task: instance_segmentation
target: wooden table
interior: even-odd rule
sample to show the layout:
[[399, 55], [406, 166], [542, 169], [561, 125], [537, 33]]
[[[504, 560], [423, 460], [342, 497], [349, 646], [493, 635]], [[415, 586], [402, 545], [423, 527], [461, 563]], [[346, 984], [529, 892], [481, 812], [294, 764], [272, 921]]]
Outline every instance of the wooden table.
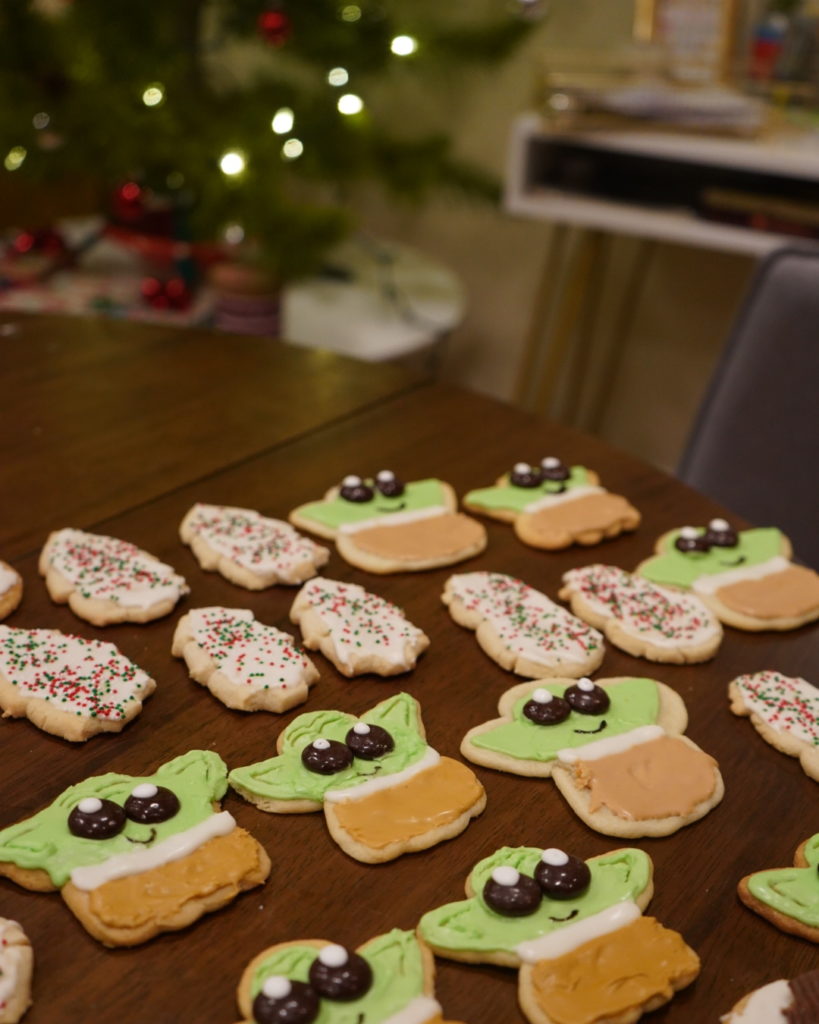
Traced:
[[[278, 392], [301, 398], [276, 412], [260, 403], [258, 378], [232, 373], [231, 354], [263, 361], [261, 343], [167, 332], [151, 344], [142, 331], [54, 324], [59, 360], [47, 359], [52, 324], [37, 320], [22, 328], [31, 352], [12, 351], [15, 385], [4, 393], [3, 437], [14, 423], [57, 422], [56, 407], [68, 410], [61, 434], [42, 447], [25, 436], [4, 499], [0, 546], [26, 579], [26, 599], [8, 624], [52, 627], [112, 641], [157, 679], [159, 686], [140, 717], [122, 733], [75, 746], [41, 733], [26, 721], [3, 721], [3, 795], [0, 826], [35, 812], [73, 781], [112, 769], [138, 774], [193, 746], [216, 749], [232, 768], [271, 756], [278, 731], [301, 710], [339, 707], [358, 714], [403, 686], [420, 700], [431, 745], [453, 755], [466, 728], [493, 716], [500, 693], [517, 681], [482, 654], [471, 633], [455, 626], [438, 598], [450, 570], [377, 578], [353, 570], [333, 552], [326, 576], [359, 582], [401, 605], [433, 642], [413, 674], [397, 680], [345, 680], [318, 654], [321, 678], [306, 705], [283, 716], [228, 712], [169, 655], [176, 614], [150, 625], [95, 629], [50, 602], [36, 571], [37, 550], [49, 527], [71, 524], [135, 541], [182, 571], [193, 589], [178, 611], [206, 604], [251, 607], [261, 620], [288, 630], [293, 590], [285, 587], [251, 594], [201, 570], [177, 536], [178, 523], [195, 500], [241, 504], [283, 517], [293, 505], [316, 497], [348, 471], [366, 474], [391, 466], [407, 480], [438, 474], [461, 492], [488, 483], [512, 462], [551, 453], [598, 468], [610, 489], [628, 495], [645, 515], [640, 531], [594, 550], [546, 554], [523, 547], [504, 524], [490, 522], [488, 551], [462, 567], [510, 572], [554, 596], [563, 571], [598, 559], [631, 568], [650, 551], [656, 534], [675, 524], [704, 521], [720, 508], [654, 469], [585, 436], [473, 395], [385, 370], [288, 350], [268, 342], [269, 379], [298, 372], [298, 382], [278, 380]], [[459, 898], [473, 863], [502, 845], [557, 845], [585, 857], [624, 845], [582, 826], [550, 783], [477, 769], [489, 795], [487, 809], [458, 839], [376, 868], [351, 861], [330, 841], [321, 815], [267, 816], [231, 793], [223, 805], [266, 846], [274, 862], [269, 882], [183, 932], [166, 935], [133, 950], [106, 951], [90, 938], [55, 895], [34, 894], [0, 880], [0, 914], [22, 921], [36, 952], [35, 1003], [25, 1024], [94, 1020], [95, 1024], [205, 1024], [237, 1020], [234, 991], [245, 963], [264, 947], [290, 938], [325, 937], [352, 947], [394, 926], [412, 928], [425, 910]], [[609, 649], [599, 676], [651, 674], [675, 687], [689, 704], [689, 735], [720, 762], [727, 790], [723, 803], [702, 821], [666, 839], [635, 842], [654, 858], [656, 890], [649, 912], [682, 933], [703, 959], [697, 983], [647, 1020], [672, 1024], [716, 1021], [747, 989], [815, 967], [816, 947], [778, 931], [739, 904], [734, 891], [739, 877], [753, 870], [789, 864], [797, 843], [819, 829], [815, 784], [727, 709], [726, 683], [740, 673], [768, 668], [819, 680], [819, 630], [809, 628], [785, 635], [727, 633], [718, 657], [704, 666], [662, 668]], [[437, 993], [449, 1019], [478, 1024], [518, 1024], [515, 971], [439, 961]], [[141, 389], [147, 379], [158, 387], [155, 361], [182, 374], [186, 399], [169, 419]], [[77, 415], [76, 387], [105, 389], [106, 368], [120, 377], [103, 420]], [[126, 467], [117, 465], [113, 434], [128, 451]], [[203, 451], [205, 438], [226, 435], [219, 449]], [[79, 452], [87, 464], [80, 483], [75, 475]], [[218, 365], [222, 382], [198, 375]]]

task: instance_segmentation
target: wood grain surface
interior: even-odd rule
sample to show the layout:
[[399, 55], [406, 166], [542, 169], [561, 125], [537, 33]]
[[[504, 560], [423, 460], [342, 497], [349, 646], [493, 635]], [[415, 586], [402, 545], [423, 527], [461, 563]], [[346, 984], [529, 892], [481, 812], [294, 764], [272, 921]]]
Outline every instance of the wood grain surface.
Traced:
[[[145, 626], [91, 627], [50, 602], [36, 571], [37, 546], [9, 560], [25, 575], [26, 595], [10, 626], [46, 626], [113, 641], [159, 682], [142, 715], [119, 736], [100, 736], [79, 747], [42, 734], [24, 719], [0, 722], [3, 772], [0, 826], [37, 811], [73, 781], [111, 769], [139, 774], [194, 746], [216, 750], [232, 768], [271, 756], [277, 733], [301, 711], [335, 707], [358, 714], [402, 687], [420, 700], [430, 744], [453, 756], [466, 729], [493, 716], [499, 695], [518, 680], [482, 654], [472, 633], [453, 624], [439, 597], [450, 571], [488, 569], [511, 573], [555, 597], [562, 572], [598, 560], [630, 568], [651, 552], [655, 536], [672, 526], [706, 520], [722, 509], [656, 470], [583, 435], [445, 386], [423, 385], [295, 437], [282, 414], [286, 444], [268, 434], [267, 409], [248, 401], [247, 427], [260, 433], [256, 448], [214, 453], [180, 480], [167, 467], [190, 457], [191, 446], [179, 433], [165, 436], [153, 412], [134, 395], [120, 395], [130, 414], [128, 458], [138, 461], [128, 472], [127, 501], [110, 517], [107, 481], [86, 470], [82, 503], [73, 500], [72, 459], [81, 448], [114, 456], [114, 443], [103, 428], [83, 440], [77, 422], [66, 422], [66, 453], [52, 437], [47, 452], [28, 447], [28, 471], [16, 470], [14, 498], [33, 522], [0, 531], [0, 556], [9, 537], [44, 539], [46, 518], [36, 508], [44, 500], [53, 518], [67, 494], [66, 526], [84, 509], [83, 526], [131, 540], [169, 562], [186, 576], [193, 592], [168, 619]], [[317, 497], [347, 472], [366, 474], [390, 467], [406, 480], [435, 475], [452, 482], [459, 494], [490, 482], [517, 460], [535, 461], [548, 453], [592, 466], [611, 490], [627, 495], [645, 516], [639, 531], [596, 548], [551, 554], [524, 547], [505, 524], [489, 521], [487, 552], [455, 569], [377, 578], [352, 569], [334, 553], [323, 574], [363, 584], [402, 606], [433, 641], [414, 672], [402, 678], [345, 680], [320, 654], [314, 656], [322, 676], [304, 706], [283, 715], [231, 713], [189, 678], [183, 663], [169, 655], [175, 621], [185, 609], [210, 604], [252, 608], [259, 620], [296, 632], [287, 615], [296, 589], [281, 587], [251, 594], [200, 568], [176, 534], [183, 515], [195, 500], [246, 505], [283, 518], [294, 505]], [[230, 1023], [238, 1018], [234, 991], [246, 962], [268, 945], [294, 938], [327, 938], [352, 947], [394, 926], [412, 928], [425, 910], [459, 898], [472, 865], [502, 845], [559, 846], [585, 858], [624, 845], [586, 829], [547, 780], [527, 780], [476, 767], [489, 795], [487, 809], [460, 837], [427, 851], [373, 868], [348, 859], [330, 839], [321, 814], [267, 816], [230, 792], [223, 805], [266, 846], [274, 866], [268, 883], [191, 927], [132, 950], [106, 951], [87, 935], [55, 894], [35, 895], [0, 879], [0, 913], [22, 922], [36, 949], [35, 1000], [26, 1024], [91, 1021], [100, 1024]], [[705, 666], [655, 666], [609, 648], [599, 675], [651, 675], [673, 686], [686, 700], [690, 717], [687, 735], [719, 760], [727, 791], [723, 803], [703, 820], [668, 838], [634, 842], [654, 858], [656, 893], [648, 912], [681, 933], [702, 958], [702, 974], [692, 987], [645, 1020], [665, 1024], [715, 1023], [744, 992], [814, 967], [817, 947], [778, 931], [738, 903], [735, 884], [748, 871], [790, 864], [796, 845], [819, 829], [816, 784], [728, 710], [727, 683], [738, 674], [769, 668], [819, 681], [819, 628], [784, 634], [744, 634], [729, 628], [718, 656]], [[447, 1018], [475, 1024], [521, 1024], [514, 970], [437, 961], [438, 994]], [[38, 402], [61, 402], [60, 370], [41, 353], [28, 369], [19, 355], [15, 372], [22, 388], [33, 390], [28, 415], [38, 417]], [[185, 408], [199, 442], [217, 415], [214, 382], [201, 381], [192, 366]], [[141, 362], [164, 357], [150, 346], [125, 355], [134, 382], [154, 376]], [[166, 468], [158, 480], [152, 476], [157, 444]], [[88, 365], [109, 366], [91, 343]], [[364, 384], [345, 383], [346, 394], [361, 394]], [[50, 373], [50, 386], [24, 379]], [[141, 448], [135, 443], [145, 429], [150, 440]], [[338, 381], [353, 370], [334, 369]]]

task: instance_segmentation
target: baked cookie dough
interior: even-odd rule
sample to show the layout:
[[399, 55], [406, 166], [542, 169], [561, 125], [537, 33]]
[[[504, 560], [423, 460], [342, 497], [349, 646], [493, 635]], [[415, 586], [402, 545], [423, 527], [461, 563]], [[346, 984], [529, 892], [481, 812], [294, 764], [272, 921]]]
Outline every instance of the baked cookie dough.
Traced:
[[23, 580], [19, 573], [9, 564], [0, 559], [0, 621], [8, 617], [20, 604], [23, 594]]
[[819, 968], [789, 980], [781, 979], [758, 988], [741, 999], [728, 1014], [721, 1016], [721, 1024], [814, 1024], [819, 1018]]
[[744, 877], [739, 883], [738, 894], [744, 904], [781, 930], [819, 944], [819, 833], [803, 842], [797, 849], [794, 860], [794, 867], [763, 870]]
[[0, 917], [0, 1024], [15, 1024], [22, 1019], [32, 1002], [31, 989], [33, 967], [33, 954], [31, 945], [21, 926], [15, 921]]

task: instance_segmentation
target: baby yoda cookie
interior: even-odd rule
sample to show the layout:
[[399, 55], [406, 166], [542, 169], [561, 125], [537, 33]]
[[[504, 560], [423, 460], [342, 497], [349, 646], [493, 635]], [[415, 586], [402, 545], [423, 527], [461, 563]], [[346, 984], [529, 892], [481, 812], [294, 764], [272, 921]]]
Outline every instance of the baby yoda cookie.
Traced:
[[261, 952], [245, 969], [237, 991], [237, 997], [244, 1024], [345, 1024], [444, 1024], [441, 1007], [434, 997], [434, 962], [431, 954], [412, 932], [394, 929], [367, 942], [356, 951], [320, 939], [279, 943]]
[[815, 943], [819, 943], [819, 833], [801, 843], [794, 858], [794, 867], [759, 871], [743, 878], [738, 887], [739, 897], [749, 908], [765, 918], [781, 930], [798, 936]]
[[476, 864], [466, 884], [466, 900], [447, 904], [422, 916], [417, 934], [441, 957], [475, 963], [490, 963], [520, 968], [518, 994], [523, 1013], [535, 1024], [628, 1024], [671, 999], [674, 993], [692, 982], [699, 972], [699, 959], [680, 935], [641, 915], [653, 895], [652, 864], [648, 855], [637, 849], [619, 849], [584, 861], [557, 848], [505, 847]]
[[145, 672], [123, 655], [114, 644], [79, 637], [49, 629], [17, 629], [0, 625], [0, 704], [4, 717], [26, 717], [41, 730], [73, 742], [82, 742], [102, 732], [118, 732], [142, 710], [142, 702], [154, 692], [156, 684]]
[[215, 570], [231, 582], [251, 590], [261, 590], [277, 584], [298, 584], [316, 574], [329, 558], [329, 551], [297, 533], [288, 523], [264, 516], [255, 510], [225, 506], [197, 503], [187, 513], [180, 527], [181, 540], [190, 546], [201, 567], [207, 571]]
[[565, 572], [559, 596], [562, 600], [569, 601], [574, 614], [604, 632], [609, 641], [626, 652], [652, 661], [670, 663], [694, 663], [707, 660], [715, 654], [722, 640], [723, 632], [719, 620], [698, 597], [653, 584], [643, 578], [613, 566], [597, 564]]
[[688, 526], [662, 535], [656, 545], [656, 554], [639, 565], [636, 572], [656, 583], [693, 590], [725, 624], [749, 631], [793, 629], [819, 618], [819, 573], [790, 561], [791, 546], [787, 537], [775, 528], [760, 528], [736, 531], [724, 519], [713, 519], [706, 529]]
[[604, 657], [604, 641], [600, 633], [553, 602], [545, 595], [513, 577], [492, 571], [452, 575], [446, 582], [442, 598], [454, 620], [461, 625], [476, 631], [476, 639], [483, 650], [504, 669], [526, 676], [583, 676], [597, 668]]
[[682, 734], [687, 724], [687, 713], [681, 698], [666, 685], [651, 679], [623, 677], [593, 681], [586, 679], [538, 680], [517, 685], [505, 693], [499, 702], [500, 717], [469, 730], [460, 747], [465, 758], [491, 768], [531, 777], [551, 777], [571, 807], [588, 826], [606, 835], [629, 837], [668, 835], [706, 815], [724, 797], [723, 783], [716, 762]]
[[29, 941], [22, 928], [16, 921], [0, 917], [0, 1024], [17, 1024], [31, 1004], [31, 983], [33, 968], [33, 952]]
[[0, 559], [0, 621], [6, 618], [19, 606], [23, 595], [23, 583], [22, 578], [13, 567]]
[[748, 994], [726, 1015], [721, 1018], [721, 1024], [814, 1024], [819, 1018], [819, 970], [814, 970], [788, 981], [783, 979], [772, 982]]
[[50, 597], [58, 604], [67, 604], [77, 616], [97, 626], [123, 622], [145, 623], [168, 614], [181, 597], [190, 591], [186, 583], [172, 568], [127, 541], [67, 528], [51, 533], [40, 555], [39, 570], [44, 577]]
[[366, 673], [390, 676], [414, 669], [418, 657], [429, 645], [429, 638], [407, 619], [401, 609], [358, 585], [317, 577], [302, 586], [291, 608], [290, 617], [301, 629], [304, 645], [311, 650], [320, 650], [343, 675], [350, 677]]
[[754, 727], [767, 742], [785, 754], [799, 758], [802, 769], [815, 781], [819, 781], [819, 690], [804, 679], [787, 677], [775, 671], [763, 671], [738, 677], [729, 684], [729, 696], [732, 712], [739, 716], [749, 716]]
[[138, 777], [115, 773], [90, 778], [66, 789], [53, 803], [32, 817], [0, 831], [0, 873], [27, 889], [44, 892], [59, 889], [66, 904], [92, 936], [108, 946], [133, 946], [149, 940], [161, 932], [180, 929], [232, 901], [238, 893], [263, 883], [270, 871], [270, 861], [261, 845], [236, 823], [230, 812], [218, 810], [218, 803], [227, 788], [227, 767], [213, 751], [195, 750], [162, 764], [153, 775]]
[[172, 655], [185, 659], [191, 678], [203, 685], [227, 707], [245, 711], [265, 710], [275, 712], [283, 712], [307, 699], [309, 687], [318, 679], [319, 673], [313, 664], [297, 647], [293, 637], [287, 633], [257, 621], [251, 610], [210, 607], [191, 610], [178, 621], [173, 640]]
[[335, 539], [338, 552], [349, 563], [361, 569], [380, 574], [423, 570], [452, 564], [474, 556], [484, 550], [487, 541], [485, 529], [479, 522], [457, 511], [457, 499], [450, 485], [435, 478], [403, 484], [392, 471], [382, 470], [372, 479], [350, 475], [344, 478], [340, 486], [331, 488], [321, 501], [309, 503], [296, 508], [289, 517], [293, 525], [329, 539]]
[[230, 785], [249, 801], [270, 813], [297, 813], [323, 810], [332, 838], [353, 858], [368, 863], [389, 861], [407, 852], [422, 850], [460, 834], [485, 807], [485, 792], [472, 771], [460, 762], [441, 756], [426, 743], [418, 702], [404, 692], [384, 700], [359, 718], [341, 711], [320, 711], [301, 714], [279, 735], [276, 757], [230, 772]]
[[551, 550], [563, 549], [573, 544], [592, 545], [637, 528], [641, 515], [625, 498], [608, 492], [600, 485], [597, 474], [581, 465], [567, 467], [556, 457], [548, 456], [536, 467], [522, 461], [497, 480], [495, 486], [471, 491], [462, 499], [465, 508], [512, 524], [520, 541], [536, 548]]

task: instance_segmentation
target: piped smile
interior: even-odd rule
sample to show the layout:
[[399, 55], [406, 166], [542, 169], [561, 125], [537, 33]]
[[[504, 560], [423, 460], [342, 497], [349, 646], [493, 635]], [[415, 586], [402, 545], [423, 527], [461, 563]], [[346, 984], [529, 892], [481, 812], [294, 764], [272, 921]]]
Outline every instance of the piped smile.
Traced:
[[732, 567], [738, 566], [746, 562], [747, 560], [746, 556], [742, 555], [732, 561], [724, 561], [720, 563], [722, 565]]
[[376, 510], [383, 513], [389, 513], [396, 512], [404, 510], [407, 506], [406, 501], [404, 501], [399, 504], [391, 508], [384, 508], [376, 506]]
[[549, 917], [549, 920], [559, 923], [568, 921], [573, 919], [579, 912], [576, 907], [570, 914], [564, 917]]
[[585, 730], [575, 729], [574, 732], [580, 734], [585, 734], [590, 735], [599, 733], [608, 726], [606, 720], [603, 720], [597, 728], [590, 730]]
[[150, 845], [156, 838], [157, 833], [155, 828], [151, 828], [149, 837], [146, 839], [138, 839], [128, 836], [124, 837], [130, 842], [134, 844], [145, 845]]

